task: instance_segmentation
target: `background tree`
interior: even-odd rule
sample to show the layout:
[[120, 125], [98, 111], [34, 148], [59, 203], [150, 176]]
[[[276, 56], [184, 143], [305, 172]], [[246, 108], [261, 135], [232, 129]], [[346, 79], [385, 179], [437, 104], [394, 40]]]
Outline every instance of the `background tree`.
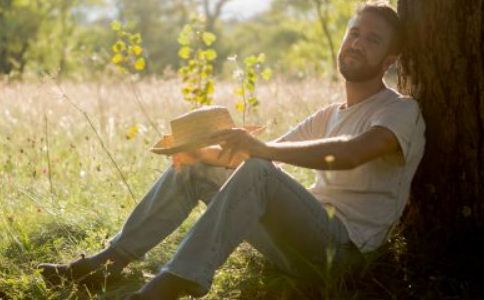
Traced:
[[210, 32], [217, 33], [216, 30], [215, 25], [217, 21], [220, 17], [223, 9], [226, 4], [232, 0], [215, 0], [217, 1], [209, 0], [202, 0], [203, 11], [206, 19], [206, 28], [205, 30]]
[[[201, 13], [207, 18], [206, 29], [216, 32], [218, 38], [214, 45], [219, 55], [214, 63], [216, 72], [222, 71], [227, 57], [233, 54], [244, 56], [262, 52], [267, 54], [267, 63], [274, 66], [277, 73], [317, 75], [334, 72], [336, 41], [340, 40], [355, 3], [360, 0], [320, 0], [317, 11], [314, 5], [316, 0], [273, 0], [270, 9], [246, 19], [228, 19], [222, 14], [232, 0], [177, 0], [169, 1], [147, 0], [132, 1], [124, 0], [21, 0], [0, 0], [0, 55], [0, 73], [21, 75], [26, 72], [35, 75], [50, 72], [69, 77], [92, 77], [92, 70], [98, 71], [109, 56], [110, 46], [115, 39], [109, 25], [113, 19], [119, 19], [129, 30], [141, 33], [149, 64], [145, 74], [164, 74], [165, 68], [179, 68], [177, 36], [184, 24], [188, 23], [191, 13]], [[98, 62], [91, 62], [92, 58], [96, 58]]]
[[398, 4], [398, 10], [404, 22], [407, 43], [402, 56], [402, 65], [400, 83], [400, 89], [419, 100], [427, 126], [427, 139], [426, 152], [414, 183], [412, 204], [407, 219], [410, 249], [415, 253], [432, 251], [432, 255], [425, 256], [429, 262], [433, 256], [438, 259], [439, 265], [451, 266], [455, 276], [475, 276], [482, 279], [484, 240], [484, 143], [484, 29], [482, 23], [484, 16], [484, 1], [480, 0], [459, 1], [455, 0], [440, 1], [400, 0]]
[[312, 0], [314, 6], [317, 12], [318, 20], [327, 42], [329, 48], [331, 60], [332, 62], [333, 70], [337, 70], [336, 52], [333, 40], [333, 37], [330, 31], [328, 22], [329, 18], [329, 14], [328, 13], [330, 4], [330, 0]]
[[21, 2], [10, 0], [0, 1], [0, 67], [0, 72], [4, 74], [9, 74], [12, 72], [22, 73], [27, 63], [26, 55], [37, 35], [40, 24], [44, 18], [46, 10], [45, 5], [42, 1], [25, 1]]

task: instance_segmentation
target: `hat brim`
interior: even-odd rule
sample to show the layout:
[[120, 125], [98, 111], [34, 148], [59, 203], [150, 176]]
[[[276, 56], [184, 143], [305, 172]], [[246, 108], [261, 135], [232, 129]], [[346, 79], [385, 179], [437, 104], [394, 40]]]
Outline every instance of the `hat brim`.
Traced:
[[[209, 146], [219, 144], [215, 141], [209, 139], [211, 138], [205, 138], [194, 141], [184, 144], [177, 145], [173, 145], [173, 137], [170, 135], [165, 135], [162, 139], [151, 148], [150, 151], [156, 154], [167, 155], [171, 155], [182, 152], [189, 151]], [[248, 130], [252, 134], [256, 135], [262, 132], [266, 128], [259, 126], [246, 126], [242, 127]], [[215, 134], [216, 132], [212, 133]]]
[[173, 146], [168, 145], [164, 146], [160, 145], [161, 146], [156, 147], [156, 145], [150, 149], [150, 151], [156, 154], [167, 155], [172, 155], [181, 152], [189, 151], [208, 146], [216, 144], [217, 143], [207, 140], [199, 140], [201, 141], [197, 141], [185, 144]]

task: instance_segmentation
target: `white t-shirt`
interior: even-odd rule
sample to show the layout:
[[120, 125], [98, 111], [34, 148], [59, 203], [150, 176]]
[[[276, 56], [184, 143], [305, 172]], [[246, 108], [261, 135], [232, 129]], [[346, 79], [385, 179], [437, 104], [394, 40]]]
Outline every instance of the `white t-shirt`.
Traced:
[[350, 170], [316, 171], [316, 181], [310, 190], [325, 207], [334, 207], [336, 216], [344, 223], [351, 239], [364, 252], [374, 250], [384, 242], [394, 225], [401, 216], [409, 196], [411, 182], [424, 151], [425, 141], [424, 135], [425, 125], [417, 102], [413, 99], [403, 96], [391, 89], [386, 88], [361, 102], [344, 109], [341, 103], [332, 104], [318, 111], [307, 118], [283, 136], [282, 141], [301, 141], [345, 136], [349, 138], [357, 136], [375, 126], [384, 127], [392, 131], [398, 140], [403, 154], [403, 158], [397, 153], [380, 157]]

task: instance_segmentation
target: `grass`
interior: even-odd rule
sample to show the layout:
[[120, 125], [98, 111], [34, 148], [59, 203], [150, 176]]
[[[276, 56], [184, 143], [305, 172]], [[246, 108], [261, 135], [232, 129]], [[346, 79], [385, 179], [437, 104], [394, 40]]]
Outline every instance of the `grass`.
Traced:
[[[92, 254], [104, 247], [109, 237], [116, 233], [129, 213], [156, 178], [170, 163], [166, 158], [152, 154], [147, 150], [159, 137], [146, 115], [155, 123], [161, 132], [169, 131], [169, 120], [190, 108], [181, 99], [179, 82], [146, 79], [137, 85], [145, 111], [141, 110], [129, 84], [107, 80], [87, 83], [65, 82], [60, 84], [65, 94], [60, 93], [58, 84], [48, 81], [24, 83], [0, 83], [0, 298], [11, 299], [118, 299], [138, 288], [163, 265], [175, 251], [178, 243], [204, 208], [201, 204], [177, 231], [147, 254], [146, 259], [132, 264], [126, 271], [126, 278], [119, 284], [94, 293], [81, 286], [66, 284], [56, 290], [47, 288], [34, 266], [41, 262], [67, 262], [78, 257], [81, 253]], [[374, 266], [356, 277], [335, 282], [334, 287], [320, 287], [297, 281], [277, 271], [247, 244], [242, 244], [217, 273], [212, 289], [204, 299], [317, 299], [325, 295], [333, 299], [400, 299], [400, 295], [409, 294], [403, 267], [395, 265], [398, 252], [406, 243], [397, 240], [392, 251], [386, 251]], [[249, 122], [267, 126], [263, 139], [275, 138], [318, 108], [341, 98], [342, 86], [322, 80], [309, 80], [298, 82], [275, 80], [259, 89], [259, 94], [262, 104], [257, 112], [249, 116]], [[227, 83], [217, 86], [216, 102], [231, 108], [236, 120], [240, 125], [241, 115], [234, 110], [233, 86]], [[309, 185], [313, 179], [312, 172], [298, 168], [287, 168], [304, 185]], [[64, 96], [77, 105], [77, 110]], [[84, 111], [92, 123], [87, 122]]]

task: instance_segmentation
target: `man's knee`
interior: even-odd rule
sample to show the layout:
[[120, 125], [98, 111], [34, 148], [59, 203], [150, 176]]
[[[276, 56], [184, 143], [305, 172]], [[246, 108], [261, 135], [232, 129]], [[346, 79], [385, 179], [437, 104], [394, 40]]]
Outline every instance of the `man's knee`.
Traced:
[[220, 186], [225, 182], [233, 171], [232, 169], [228, 169], [223, 167], [219, 167], [213, 166], [203, 163], [198, 163], [190, 166], [188, 170], [190, 172], [192, 179], [196, 180], [200, 180], [209, 181], [214, 183]]
[[271, 161], [263, 159], [257, 158], [251, 158], [247, 160], [246, 160], [241, 167], [242, 168], [248, 170], [252, 172], [260, 170], [264, 170], [266, 171], [274, 169], [274, 165]]

